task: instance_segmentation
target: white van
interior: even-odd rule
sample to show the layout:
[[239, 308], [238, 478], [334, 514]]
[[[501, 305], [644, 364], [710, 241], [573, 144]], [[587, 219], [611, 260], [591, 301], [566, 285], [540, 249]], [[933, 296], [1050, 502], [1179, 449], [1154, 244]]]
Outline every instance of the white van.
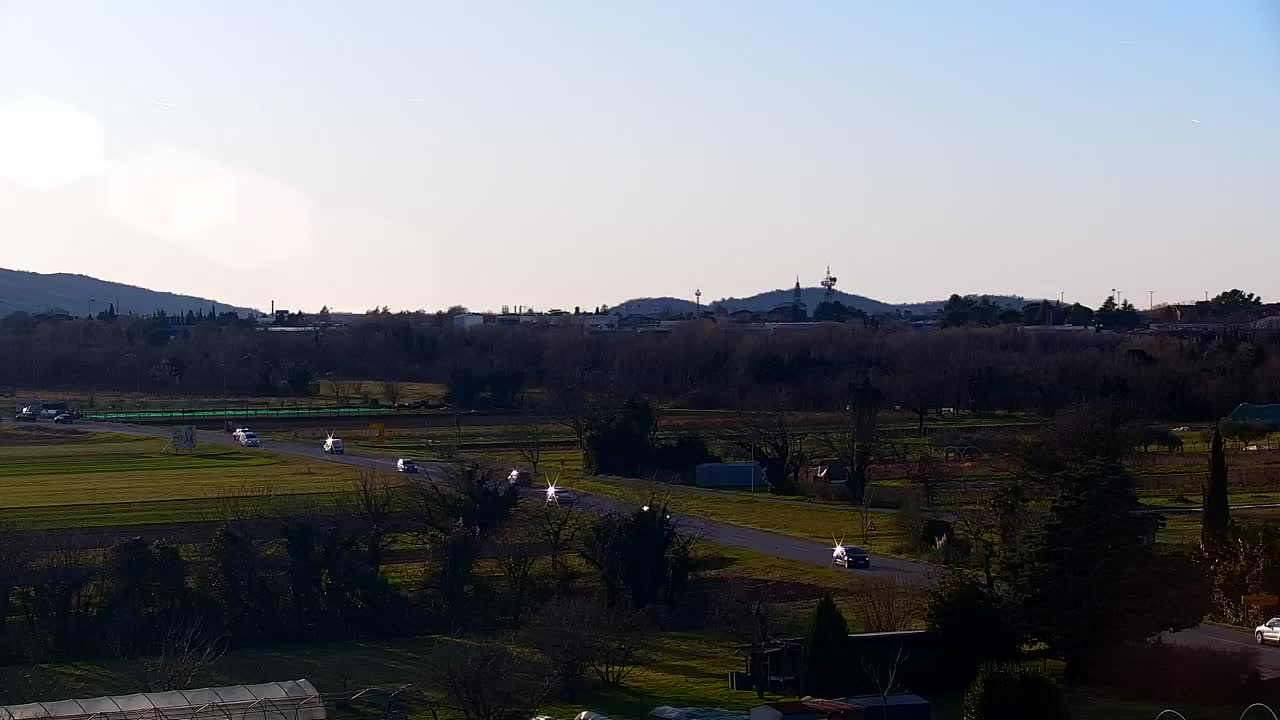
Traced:
[[328, 454], [344, 454], [344, 447], [342, 438], [328, 437], [323, 446], [323, 451]]

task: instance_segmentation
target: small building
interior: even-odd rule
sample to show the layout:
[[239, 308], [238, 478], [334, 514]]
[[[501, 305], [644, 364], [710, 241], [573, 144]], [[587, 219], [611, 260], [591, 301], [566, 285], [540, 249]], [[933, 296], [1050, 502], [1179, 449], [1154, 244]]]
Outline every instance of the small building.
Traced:
[[764, 489], [768, 487], [762, 469], [758, 463], [748, 462], [746, 463], [706, 463], [698, 465], [695, 469], [695, 486], [705, 488], [753, 488]]
[[864, 708], [840, 701], [806, 698], [805, 700], [788, 702], [770, 703], [753, 707], [750, 711], [749, 720], [847, 720], [862, 719]]
[[804, 653], [804, 640], [797, 638], [780, 638], [769, 642], [759, 653], [754, 653], [750, 646], [742, 646], [736, 649], [736, 653], [745, 656], [745, 671], [731, 675], [731, 685], [732, 689], [747, 690], [753, 689], [753, 678], [758, 668], [767, 690], [781, 693], [798, 691], [803, 671]]
[[843, 702], [863, 708], [862, 714], [854, 717], [863, 717], [869, 720], [880, 718], [887, 720], [931, 720], [931, 707], [927, 700], [917, 695], [902, 693], [894, 693], [886, 696], [874, 695], [863, 695], [841, 699]]

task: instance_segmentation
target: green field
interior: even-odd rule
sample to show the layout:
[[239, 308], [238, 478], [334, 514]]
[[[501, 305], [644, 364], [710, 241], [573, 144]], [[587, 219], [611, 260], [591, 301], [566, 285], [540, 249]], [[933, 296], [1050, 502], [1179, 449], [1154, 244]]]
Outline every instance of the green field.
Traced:
[[0, 439], [0, 519], [37, 526], [81, 525], [93, 526], [206, 519], [214, 515], [223, 497], [255, 493], [306, 494], [331, 492], [352, 476], [351, 467], [284, 456], [265, 451], [206, 445], [184, 455], [165, 451], [166, 440], [111, 434], [53, 434], [30, 440], [11, 433]]

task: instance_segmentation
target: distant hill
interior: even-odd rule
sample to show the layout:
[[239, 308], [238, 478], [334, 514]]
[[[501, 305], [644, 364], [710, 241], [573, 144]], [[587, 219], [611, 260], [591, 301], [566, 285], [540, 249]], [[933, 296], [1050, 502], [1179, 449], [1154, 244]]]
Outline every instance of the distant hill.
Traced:
[[188, 311], [207, 310], [216, 305], [217, 313], [233, 310], [242, 314], [255, 312], [251, 309], [235, 307], [204, 298], [155, 291], [129, 285], [101, 280], [84, 275], [60, 273], [44, 274], [4, 269], [0, 267], [0, 317], [17, 311], [38, 312], [60, 309], [74, 315], [82, 316], [89, 312], [89, 300], [94, 299], [93, 307], [95, 314], [107, 309], [109, 304], [115, 303], [118, 313], [148, 314], [160, 309], [170, 314], [184, 314]]
[[[945, 305], [946, 299], [913, 303], [891, 304], [858, 295], [835, 291], [834, 298], [846, 306], [854, 308], [872, 315], [899, 312], [907, 312], [918, 316], [934, 314]], [[612, 308], [610, 312], [618, 312], [624, 315], [653, 315], [693, 313], [696, 309], [696, 304], [686, 299], [669, 297], [631, 299]], [[705, 303], [704, 307], [712, 308], [722, 306], [731, 312], [744, 309], [754, 312], [764, 312], [780, 305], [792, 303], [793, 289], [777, 289], [742, 298], [726, 298]], [[821, 286], [801, 289], [802, 299], [810, 313], [823, 301], [825, 290]], [[991, 302], [998, 305], [1021, 309], [1027, 300], [1019, 296], [989, 295]]]

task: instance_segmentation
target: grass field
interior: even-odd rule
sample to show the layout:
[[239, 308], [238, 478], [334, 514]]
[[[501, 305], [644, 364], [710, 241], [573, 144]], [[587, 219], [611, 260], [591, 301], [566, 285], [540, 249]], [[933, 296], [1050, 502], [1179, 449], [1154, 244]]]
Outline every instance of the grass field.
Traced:
[[237, 448], [206, 446], [188, 454], [165, 453], [166, 440], [110, 434], [46, 435], [37, 440], [14, 441], [11, 433], [0, 439], [0, 519], [37, 526], [94, 526], [207, 519], [216, 511], [219, 497], [241, 495], [250, 487], [256, 492], [302, 494], [331, 492], [351, 477], [353, 470], [345, 466]]

